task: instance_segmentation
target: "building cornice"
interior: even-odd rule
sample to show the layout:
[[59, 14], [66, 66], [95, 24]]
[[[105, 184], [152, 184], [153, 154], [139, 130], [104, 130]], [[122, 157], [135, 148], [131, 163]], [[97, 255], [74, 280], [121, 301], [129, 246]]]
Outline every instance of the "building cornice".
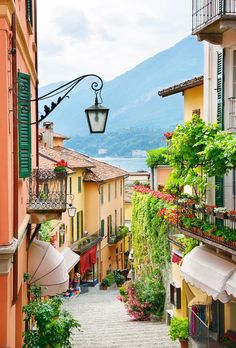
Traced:
[[12, 20], [12, 14], [14, 13], [15, 9], [15, 5], [13, 0], [0, 0], [0, 18], [5, 18], [9, 26], [11, 26]]
[[14, 238], [13, 239], [10, 244], [6, 245], [0, 245], [0, 275], [8, 274], [10, 272], [13, 262], [13, 258], [15, 253], [17, 249], [20, 245], [27, 231], [27, 226], [29, 222], [30, 217], [31, 216], [27, 214], [18, 230], [18, 239]]

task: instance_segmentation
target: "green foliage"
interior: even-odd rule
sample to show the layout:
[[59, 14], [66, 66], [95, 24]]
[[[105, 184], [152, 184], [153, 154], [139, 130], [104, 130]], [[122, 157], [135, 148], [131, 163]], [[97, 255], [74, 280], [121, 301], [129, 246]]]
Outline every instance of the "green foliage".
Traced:
[[183, 256], [187, 255], [189, 252], [197, 246], [199, 245], [199, 241], [195, 239], [191, 238], [189, 238], [182, 236], [184, 237], [181, 237], [177, 239], [184, 247], [184, 251]]
[[109, 278], [108, 280], [106, 276], [105, 278], [103, 278], [101, 282], [101, 286], [106, 287], [108, 287], [110, 285], [109, 280]]
[[169, 334], [171, 339], [174, 341], [178, 339], [183, 340], [187, 340], [189, 335], [189, 329], [188, 318], [174, 317], [171, 320]]
[[165, 302], [165, 289], [163, 284], [161, 275], [160, 273], [156, 272], [156, 274], [152, 274], [144, 276], [139, 280], [136, 283], [136, 289], [137, 297], [140, 301], [142, 303], [147, 303], [151, 305], [150, 308], [150, 313], [155, 315], [157, 318], [161, 318], [163, 314]]
[[114, 280], [116, 284], [123, 284], [125, 281], [125, 276], [119, 272], [117, 271], [115, 271], [114, 274]]
[[[63, 300], [59, 297], [55, 297], [48, 300], [40, 301], [39, 292], [29, 303], [29, 304], [23, 307], [23, 311], [25, 314], [26, 327], [29, 328], [23, 333], [24, 339], [24, 348], [44, 348], [48, 347], [53, 348], [71, 348], [70, 336], [74, 328], [79, 328], [80, 326], [77, 320], [73, 319], [72, 315], [68, 312], [60, 308]], [[31, 328], [28, 327], [33, 320], [34, 326]]]
[[117, 233], [117, 235], [121, 238], [125, 238], [123, 237], [127, 236], [128, 232], [129, 232], [129, 228], [126, 226], [122, 226], [124, 225], [120, 226], [119, 227]]
[[125, 302], [127, 301], [127, 295], [126, 286], [124, 285], [119, 288], [119, 292], [122, 298], [122, 301]]
[[167, 156], [166, 158], [167, 153], [167, 149], [166, 147], [162, 147], [156, 149], [147, 151], [147, 157], [146, 161], [148, 166], [152, 168], [157, 166], [158, 165], [167, 165], [168, 163]]
[[188, 185], [197, 189], [195, 193], [203, 196], [205, 193], [207, 185], [207, 177], [217, 176], [221, 176], [227, 173], [236, 163], [236, 140], [235, 136], [219, 129], [218, 125], [210, 124], [206, 124], [199, 116], [194, 115], [191, 121], [186, 122], [184, 125], [178, 125], [173, 134], [171, 143], [168, 149], [167, 158], [173, 170], [170, 176], [166, 189], [173, 193], [178, 194], [184, 186]]
[[52, 223], [51, 221], [47, 221], [43, 223], [42, 223], [40, 228], [39, 235], [39, 239], [46, 242], [50, 242], [51, 241], [52, 233]]

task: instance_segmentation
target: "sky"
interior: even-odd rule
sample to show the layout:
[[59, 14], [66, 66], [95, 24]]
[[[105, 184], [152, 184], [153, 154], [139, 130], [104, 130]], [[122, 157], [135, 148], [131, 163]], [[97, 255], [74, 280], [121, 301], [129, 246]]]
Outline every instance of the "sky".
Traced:
[[81, 75], [92, 73], [100, 75], [106, 81], [111, 80], [134, 67], [150, 57], [170, 47], [191, 33], [191, 0], [122, 0], [116, 1], [110, 0], [38, 0], [38, 24], [39, 74], [40, 86], [55, 82], [71, 80]]

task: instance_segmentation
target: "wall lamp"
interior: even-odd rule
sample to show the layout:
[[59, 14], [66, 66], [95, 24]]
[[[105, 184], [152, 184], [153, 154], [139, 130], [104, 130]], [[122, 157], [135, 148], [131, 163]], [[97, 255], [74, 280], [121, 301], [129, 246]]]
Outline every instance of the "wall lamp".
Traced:
[[67, 207], [67, 211], [70, 218], [71, 217], [73, 218], [75, 216], [77, 208], [74, 206], [73, 206], [72, 202], [73, 204], [74, 195], [72, 194], [66, 194], [68, 195], [71, 202], [72, 203], [66, 203]]
[[[29, 101], [42, 101], [46, 99], [51, 98], [57, 95], [60, 95], [56, 102], [52, 101], [50, 106], [44, 104], [44, 114], [35, 122], [31, 123], [31, 125], [39, 123], [49, 116], [54, 109], [66, 98], [69, 98], [69, 94], [83, 79], [90, 77], [94, 77], [99, 81], [95, 81], [90, 85], [95, 94], [95, 101], [93, 105], [85, 109], [86, 114], [89, 127], [90, 133], [104, 133], [105, 131], [106, 125], [109, 109], [101, 105], [102, 103], [101, 91], [103, 87], [103, 81], [98, 75], [94, 74], [87, 74], [79, 77], [62, 85], [55, 89], [41, 96], [37, 99], [33, 99]], [[23, 103], [26, 102], [25, 98], [18, 101]], [[61, 95], [64, 91], [64, 93], [61, 97]]]

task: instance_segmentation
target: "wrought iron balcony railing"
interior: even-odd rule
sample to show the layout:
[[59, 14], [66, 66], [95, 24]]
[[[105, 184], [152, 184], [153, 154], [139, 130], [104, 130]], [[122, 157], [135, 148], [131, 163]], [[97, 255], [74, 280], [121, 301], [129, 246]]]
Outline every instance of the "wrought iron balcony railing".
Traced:
[[230, 98], [229, 99], [229, 129], [236, 129], [236, 97], [232, 97]]
[[169, 235], [170, 239], [179, 234], [183, 234], [208, 244], [226, 251], [236, 256], [236, 211], [222, 212], [210, 206], [186, 205], [178, 205], [177, 216], [177, 224], [172, 226], [169, 230]]
[[97, 244], [102, 240], [101, 232], [100, 230], [92, 234], [90, 234], [84, 237], [73, 243], [70, 247], [72, 250], [81, 254], [88, 250], [92, 247]]
[[193, 34], [199, 31], [202, 27], [207, 26], [217, 20], [221, 18], [225, 18], [229, 17], [229, 18], [236, 15], [236, 0], [192, 0], [192, 28]]
[[108, 244], [111, 245], [115, 244], [126, 236], [129, 230], [128, 227], [124, 226], [119, 226], [119, 227], [116, 232], [116, 230], [115, 230], [110, 233], [109, 232], [108, 239]]
[[29, 180], [29, 197], [28, 201], [27, 208], [28, 213], [43, 212], [55, 211], [56, 212], [62, 212], [66, 211], [67, 184], [67, 172], [62, 172], [58, 173], [53, 170], [45, 169], [34, 169]]

